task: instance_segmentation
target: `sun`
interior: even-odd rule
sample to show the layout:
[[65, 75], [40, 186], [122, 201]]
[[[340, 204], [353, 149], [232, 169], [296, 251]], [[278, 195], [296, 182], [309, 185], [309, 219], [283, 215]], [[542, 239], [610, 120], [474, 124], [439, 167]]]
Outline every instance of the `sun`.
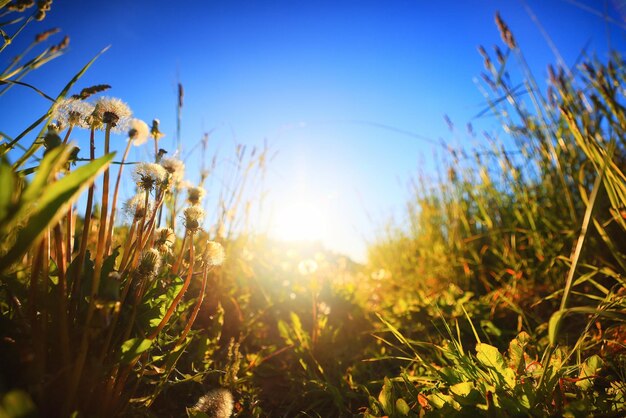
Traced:
[[316, 199], [309, 196], [297, 195], [287, 199], [275, 209], [270, 229], [270, 234], [279, 239], [287, 241], [305, 241], [309, 242], [322, 241], [326, 235], [329, 227], [327, 216], [327, 202], [323, 199]]

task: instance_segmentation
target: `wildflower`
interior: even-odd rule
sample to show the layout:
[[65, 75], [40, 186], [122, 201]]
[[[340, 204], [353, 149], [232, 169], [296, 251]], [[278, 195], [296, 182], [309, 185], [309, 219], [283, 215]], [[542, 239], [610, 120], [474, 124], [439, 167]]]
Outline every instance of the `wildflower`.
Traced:
[[203, 208], [197, 205], [192, 206], [188, 207], [184, 210], [185, 221], [185, 225], [188, 230], [193, 231], [198, 230], [200, 223], [204, 217], [204, 212]]
[[155, 245], [161, 254], [168, 254], [171, 252], [171, 248], [175, 240], [175, 234], [171, 228], [163, 227], [165, 228], [160, 228], [156, 230], [156, 234]]
[[102, 97], [97, 100], [95, 104], [94, 117], [99, 120], [102, 124], [109, 125], [116, 133], [124, 130], [125, 126], [132, 115], [130, 108], [122, 101], [120, 99], [107, 97]]
[[195, 205], [199, 204], [202, 199], [205, 195], [205, 191], [203, 187], [188, 186], [187, 189], [187, 199], [190, 204]]
[[137, 146], [144, 144], [147, 141], [149, 133], [149, 128], [147, 124], [143, 121], [139, 119], [133, 118], [130, 123], [130, 129], [128, 132], [129, 140], [132, 140], [134, 145]]
[[154, 278], [157, 275], [161, 265], [161, 256], [159, 252], [155, 249], [151, 248], [143, 253], [141, 257], [141, 260], [137, 268], [136, 273], [138, 277], [150, 279]]
[[156, 119], [153, 119], [152, 125], [150, 133], [153, 138], [157, 140], [158, 140], [165, 136], [165, 134], [161, 133], [159, 129], [160, 121], [161, 120], [154, 118]]
[[151, 209], [145, 207], [145, 202], [146, 198], [145, 191], [137, 194], [131, 198], [126, 202], [124, 206], [124, 210], [133, 220], [137, 220], [143, 218], [147, 213]]
[[229, 418], [232, 414], [234, 401], [231, 392], [225, 389], [221, 388], [219, 389], [211, 390], [198, 399], [197, 403], [192, 407], [192, 411], [198, 411], [203, 413], [212, 418]]
[[217, 242], [213, 241], [208, 241], [205, 248], [203, 255], [204, 262], [209, 266], [219, 266], [224, 262], [225, 254], [224, 250], [222, 245]]
[[166, 180], [167, 173], [161, 165], [154, 163], [139, 163], [136, 167], [133, 177], [138, 186], [145, 191], [151, 191], [155, 186], [160, 184]]
[[170, 174], [171, 183], [176, 184], [181, 181], [184, 175], [184, 171], [185, 167], [184, 163], [180, 160], [176, 158], [163, 158], [160, 162], [161, 166]]
[[87, 118], [94, 112], [94, 106], [82, 100], [71, 97], [71, 98], [62, 99], [57, 103], [53, 112], [53, 117], [61, 127], [70, 126], [75, 126], [83, 128], [88, 128]]

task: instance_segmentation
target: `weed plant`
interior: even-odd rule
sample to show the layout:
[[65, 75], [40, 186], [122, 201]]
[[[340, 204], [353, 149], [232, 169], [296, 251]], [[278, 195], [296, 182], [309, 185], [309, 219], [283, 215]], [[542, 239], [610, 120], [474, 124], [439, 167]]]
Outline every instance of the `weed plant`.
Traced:
[[[626, 237], [626, 110], [625, 106], [626, 64], [617, 54], [605, 62], [591, 59], [573, 68], [551, 68], [545, 88], [534, 78], [512, 33], [500, 16], [495, 18], [504, 43], [491, 53], [480, 47], [485, 66], [482, 87], [488, 107], [482, 114], [497, 118], [508, 136], [503, 140], [485, 134], [487, 145], [474, 149], [447, 149], [437, 181], [415, 180], [406, 225], [394, 226], [370, 248], [366, 267], [319, 248], [278, 243], [250, 233], [251, 188], [257, 191], [270, 158], [268, 148], [249, 150], [239, 145], [225, 175], [219, 178], [217, 156], [208, 155], [208, 135], [200, 141], [200, 181], [188, 183], [179, 154], [163, 152], [161, 123], [156, 119], [149, 125], [132, 117], [131, 109], [120, 99], [101, 96], [110, 86], [103, 84], [77, 90], [81, 78], [98, 57], [86, 64], [54, 98], [21, 79], [64, 52], [70, 38], [45, 46], [58, 29], [44, 31], [0, 73], [0, 94], [17, 87], [50, 104], [48, 110], [14, 138], [3, 132], [0, 147], [0, 392], [0, 417], [227, 416], [622, 416], [626, 406]], [[51, 1], [0, 0], [4, 40], [0, 53], [33, 22], [43, 20]], [[123, 203], [119, 186], [129, 177], [136, 186], [136, 194]], [[128, 162], [132, 146], [145, 147], [149, 161]], [[122, 153], [111, 152], [111, 142], [126, 139]]]

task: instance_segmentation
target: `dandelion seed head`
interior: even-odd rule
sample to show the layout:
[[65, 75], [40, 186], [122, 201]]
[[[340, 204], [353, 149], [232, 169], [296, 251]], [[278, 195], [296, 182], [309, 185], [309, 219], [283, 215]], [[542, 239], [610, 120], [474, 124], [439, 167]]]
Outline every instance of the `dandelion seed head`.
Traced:
[[185, 223], [186, 228], [191, 231], [195, 231], [200, 227], [200, 223], [204, 217], [204, 211], [202, 207], [197, 205], [187, 207], [184, 211]]
[[172, 229], [167, 227], [163, 227], [156, 230], [155, 246], [161, 254], [169, 254], [174, 243], [175, 239], [175, 235]]
[[142, 254], [140, 262], [138, 267], [135, 273], [140, 277], [152, 279], [157, 275], [161, 265], [161, 255], [157, 249], [151, 248], [146, 251]]
[[146, 191], [152, 190], [155, 186], [160, 184], [165, 181], [167, 174], [166, 170], [161, 165], [154, 163], [138, 163], [132, 176], [140, 188]]
[[[145, 205], [146, 195], [146, 191], [139, 193], [134, 196], [126, 201], [124, 205], [124, 210], [127, 215], [135, 220], [143, 218], [147, 213], [150, 209], [150, 207], [146, 208]], [[150, 206], [150, 202], [148, 205]]]
[[179, 159], [173, 157], [171, 158], [163, 158], [160, 163], [163, 168], [170, 174], [171, 183], [176, 184], [181, 181], [184, 175], [185, 166], [183, 162]]
[[225, 252], [223, 247], [220, 243], [213, 241], [207, 241], [205, 249], [203, 255], [204, 262], [209, 266], [218, 266], [224, 263], [225, 256]]
[[118, 133], [126, 130], [132, 114], [132, 112], [126, 103], [117, 98], [105, 97], [100, 97], [95, 103], [94, 116], [101, 121], [102, 124], [109, 125], [112, 129], [112, 131]]
[[187, 199], [190, 204], [195, 205], [199, 204], [205, 195], [206, 193], [205, 189], [199, 186], [188, 186], [187, 189]]
[[233, 412], [234, 399], [230, 391], [221, 388], [219, 389], [215, 389], [208, 392], [198, 399], [197, 403], [190, 409], [202, 412], [213, 418], [229, 418]]
[[94, 106], [82, 100], [71, 97], [58, 101], [51, 116], [57, 120], [60, 126], [74, 126], [82, 128], [88, 128], [87, 118], [94, 112]]
[[133, 118], [130, 122], [130, 128], [128, 132], [129, 140], [133, 140], [133, 145], [138, 146], [142, 145], [147, 141], [149, 134], [149, 128], [147, 124], [143, 121], [139, 119]]

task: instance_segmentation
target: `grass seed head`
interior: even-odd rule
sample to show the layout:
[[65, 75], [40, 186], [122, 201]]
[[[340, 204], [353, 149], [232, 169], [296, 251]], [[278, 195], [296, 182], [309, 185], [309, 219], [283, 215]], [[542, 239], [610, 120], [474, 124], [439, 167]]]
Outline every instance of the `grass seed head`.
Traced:
[[497, 26], [503, 41], [510, 49], [516, 49], [517, 45], [512, 33], [509, 28], [507, 24], [504, 22], [499, 13], [496, 13], [495, 20]]

